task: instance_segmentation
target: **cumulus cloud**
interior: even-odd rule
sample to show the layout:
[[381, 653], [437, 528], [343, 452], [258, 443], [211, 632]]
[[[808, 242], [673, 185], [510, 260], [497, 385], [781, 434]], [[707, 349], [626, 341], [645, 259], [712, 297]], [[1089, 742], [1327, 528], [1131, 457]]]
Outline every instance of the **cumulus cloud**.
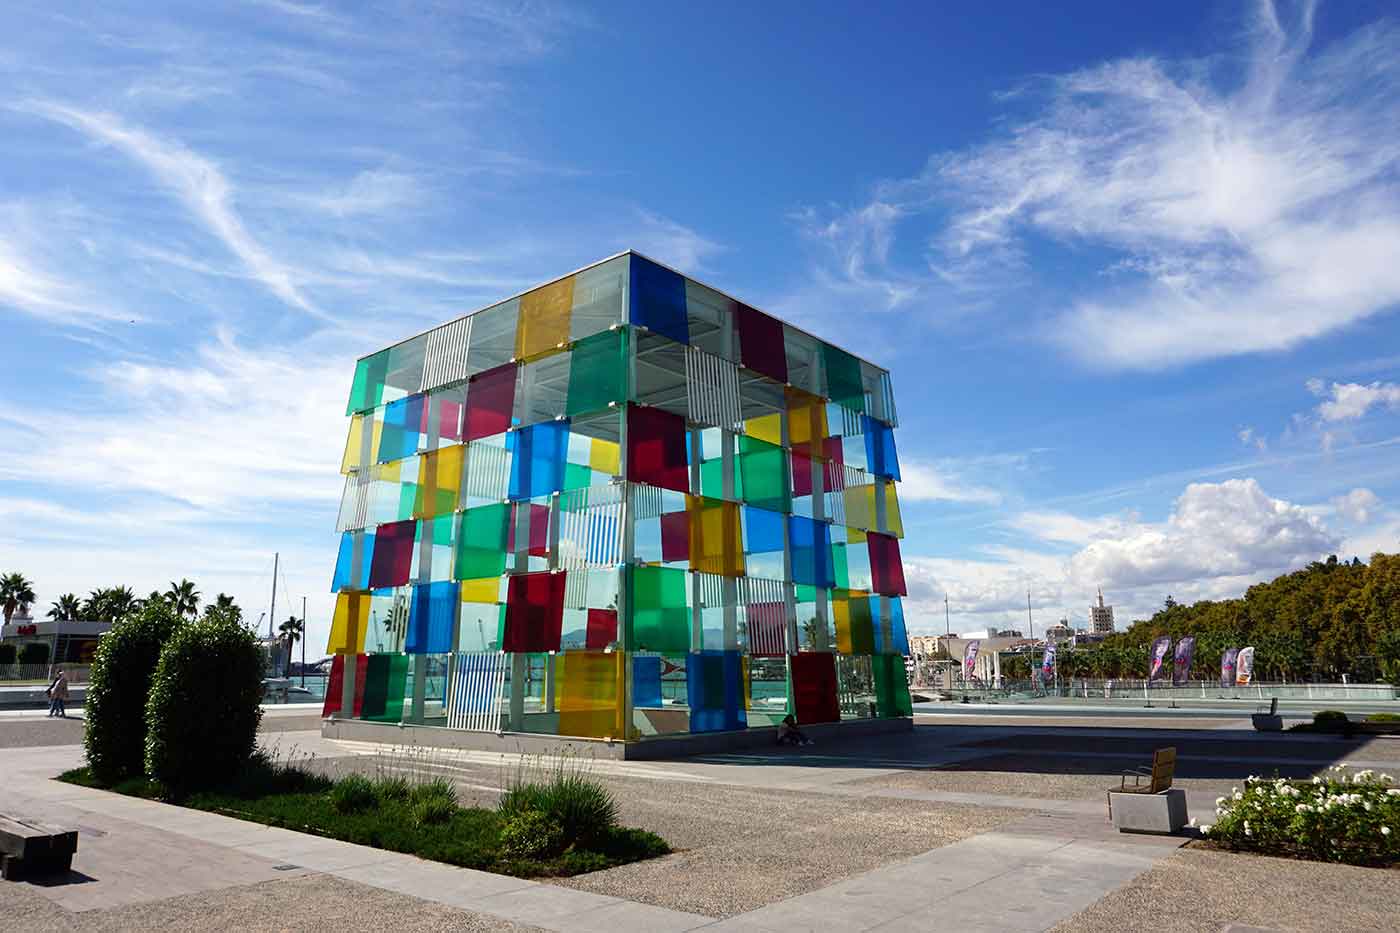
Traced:
[[1373, 408], [1386, 408], [1400, 410], [1400, 384], [1384, 382], [1374, 382], [1366, 385], [1354, 383], [1333, 383], [1324, 390], [1313, 380], [1310, 384], [1316, 394], [1324, 396], [1325, 400], [1317, 407], [1317, 415], [1322, 422], [1354, 421], [1363, 417]]
[[[1032, 83], [1007, 99], [1035, 108], [994, 140], [968, 150], [934, 155], [919, 176], [879, 184], [870, 203], [826, 221], [807, 219], [806, 230], [834, 245], [831, 274], [852, 287], [891, 282], [890, 298], [945, 286], [962, 295], [1033, 278], [1037, 243], [1049, 241], [1107, 251], [1111, 258], [1096, 272], [1069, 284], [1070, 299], [1042, 330], [1042, 337], [1094, 366], [1153, 369], [1223, 356], [1288, 348], [1393, 308], [1400, 302], [1400, 190], [1395, 182], [1400, 146], [1400, 27], [1383, 21], [1319, 48], [1313, 44], [1313, 4], [1304, 2], [1287, 22], [1265, 1], [1238, 48], [1207, 64], [1148, 57], [1120, 60]], [[900, 268], [890, 261], [897, 226], [922, 222], [923, 262]], [[1243, 75], [1226, 64], [1243, 58]]]
[[1335, 513], [1348, 521], [1363, 525], [1369, 522], [1381, 502], [1380, 498], [1370, 489], [1359, 487], [1341, 496], [1335, 497], [1330, 502]]
[[1120, 536], [1095, 540], [1072, 557], [1068, 567], [1071, 578], [1086, 584], [1132, 587], [1234, 575], [1267, 574], [1303, 564], [1337, 549], [1339, 540], [1312, 512], [1296, 504], [1268, 496], [1254, 479], [1234, 479], [1219, 483], [1191, 483], [1176, 502], [1174, 512], [1164, 523], [1140, 526]]

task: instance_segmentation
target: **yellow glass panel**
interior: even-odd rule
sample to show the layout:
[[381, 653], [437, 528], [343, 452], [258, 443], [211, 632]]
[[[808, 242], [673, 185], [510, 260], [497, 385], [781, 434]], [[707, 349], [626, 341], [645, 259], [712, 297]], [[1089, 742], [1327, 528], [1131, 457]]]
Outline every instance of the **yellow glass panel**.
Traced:
[[884, 484], [884, 494], [886, 513], [886, 527], [888, 532], [898, 538], [903, 538], [904, 534], [897, 496], [895, 483], [888, 482]]
[[844, 594], [838, 596], [833, 592], [832, 603], [833, 614], [837, 637], [837, 651], [842, 654], [853, 654], [852, 644], [849, 603]]
[[421, 519], [435, 517], [453, 512], [457, 509], [466, 445], [452, 445], [423, 455], [420, 459], [413, 517]]
[[516, 334], [515, 355], [516, 360], [526, 360], [557, 349], [569, 341], [571, 311], [573, 304], [574, 280], [572, 276], [529, 292], [520, 299], [519, 324]]
[[369, 593], [343, 592], [338, 594], [332, 622], [332, 626], [326, 652], [332, 654], [359, 654], [364, 652], [371, 597]]
[[352, 415], [340, 472], [345, 475], [359, 466], [360, 454], [362, 446], [364, 417], [361, 413]]
[[466, 603], [478, 603], [493, 604], [499, 602], [500, 577], [495, 577], [464, 580], [460, 582], [460, 601]]
[[690, 569], [734, 578], [741, 575], [744, 569], [739, 507], [738, 503], [687, 495]]
[[569, 659], [562, 672], [556, 667], [556, 683], [561, 684], [559, 706], [559, 735], [605, 738], [623, 738], [623, 703], [619, 687], [623, 681], [625, 655], [621, 652], [585, 652], [569, 652]]
[[781, 413], [775, 413], [749, 419], [744, 422], [745, 434], [772, 444], [781, 446], [782, 442], [781, 431]]
[[593, 438], [590, 445], [589, 467], [594, 470], [612, 475], [618, 475], [620, 471], [620, 445], [614, 442]]
[[869, 529], [875, 528], [875, 488], [873, 484], [847, 486], [843, 493], [847, 527]]
[[815, 456], [822, 456], [821, 442], [828, 434], [826, 399], [789, 386], [787, 390], [787, 402], [789, 414], [789, 428], [790, 440], [793, 445], [808, 443], [815, 444], [811, 453]]
[[855, 528], [847, 528], [847, 544], [865, 543], [867, 540], [867, 533], [863, 530]]

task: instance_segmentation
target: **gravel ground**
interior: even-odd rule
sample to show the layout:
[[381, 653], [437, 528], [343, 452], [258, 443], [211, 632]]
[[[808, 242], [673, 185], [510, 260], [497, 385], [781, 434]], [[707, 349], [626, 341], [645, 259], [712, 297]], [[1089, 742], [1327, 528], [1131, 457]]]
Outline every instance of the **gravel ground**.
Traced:
[[562, 885], [709, 916], [726, 917], [820, 888], [842, 879], [968, 837], [1024, 816], [1020, 811], [943, 805], [877, 798], [842, 798], [689, 783], [603, 778], [619, 801], [621, 823], [657, 832], [678, 851], [668, 856], [556, 882]]
[[1400, 927], [1400, 871], [1306, 862], [1187, 847], [1174, 854], [1127, 885], [1053, 928], [1052, 933], [1117, 933], [1124, 930], [1150, 930], [1165, 933], [1218, 933], [1229, 923], [1285, 930], [1348, 933], [1352, 931], [1393, 931]]
[[379, 930], [391, 929], [396, 933], [423, 931], [535, 931], [528, 927], [321, 874], [238, 887], [103, 910], [70, 912], [55, 904], [26, 884], [0, 881], [0, 915], [5, 929], [33, 933], [52, 931], [113, 931], [171, 929], [194, 931], [283, 931], [296, 929]]
[[79, 718], [41, 718], [9, 719], [0, 721], [0, 748], [18, 748], [82, 744], [83, 720]]
[[[1061, 800], [1102, 798], [1105, 791], [1119, 782], [1121, 770], [1129, 766], [1129, 759], [1080, 758], [1040, 755], [993, 755], [973, 759], [929, 770], [901, 772], [850, 782], [857, 785], [895, 789], [979, 793]], [[1198, 776], [1203, 769], [1193, 768], [1193, 762], [1180, 761], [1172, 784], [1187, 790], [1221, 794], [1241, 782], [1248, 774], [1264, 772], [1272, 776], [1275, 770], [1291, 776], [1309, 777], [1319, 769], [1307, 766], [1288, 766], [1266, 767], [1239, 765], [1235, 776], [1218, 776], [1220, 766], [1212, 764], [1206, 770], [1211, 776]]]

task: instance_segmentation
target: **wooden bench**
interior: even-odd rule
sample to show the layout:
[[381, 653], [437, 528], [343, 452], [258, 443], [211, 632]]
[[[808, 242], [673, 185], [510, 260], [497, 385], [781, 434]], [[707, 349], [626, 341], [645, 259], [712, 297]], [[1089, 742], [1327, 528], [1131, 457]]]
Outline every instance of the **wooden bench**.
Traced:
[[[1112, 820], [1112, 793], [1157, 794], [1171, 788], [1176, 764], [1177, 752], [1175, 747], [1168, 747], [1154, 751], [1151, 769], [1138, 768], [1122, 771], [1119, 788], [1109, 788], [1107, 793], [1109, 817]], [[1134, 777], [1134, 784], [1130, 786], [1125, 783], [1128, 776]], [[1147, 782], [1143, 783], [1145, 777]]]
[[77, 831], [64, 829], [29, 819], [21, 819], [0, 814], [0, 876], [7, 880], [38, 874], [68, 872], [71, 868], [72, 859], [77, 847]]

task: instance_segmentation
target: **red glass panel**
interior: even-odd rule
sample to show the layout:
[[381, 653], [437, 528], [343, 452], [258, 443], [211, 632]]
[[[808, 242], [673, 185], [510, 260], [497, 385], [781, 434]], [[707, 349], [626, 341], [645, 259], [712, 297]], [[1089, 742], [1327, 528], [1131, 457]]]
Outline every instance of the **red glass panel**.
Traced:
[[794, 447], [790, 455], [792, 474], [792, 492], [794, 497], [811, 495], [813, 491], [813, 461], [809, 454]]
[[509, 578], [503, 651], [512, 652], [542, 652], [559, 650], [561, 637], [566, 574], [542, 572], [516, 575]]
[[439, 436], [444, 440], [461, 440], [461, 423], [463, 408], [463, 403], [443, 399], [440, 404], [439, 415]]
[[[333, 656], [331, 672], [327, 683], [322, 714], [324, 718], [342, 710], [344, 669], [345, 655], [338, 654]], [[356, 656], [356, 670], [355, 693], [352, 718], [360, 718], [368, 665], [368, 655], [361, 654]]]
[[741, 365], [784, 383], [788, 380], [787, 365], [783, 328], [780, 321], [740, 303], [734, 313], [740, 340]]
[[403, 521], [379, 525], [375, 535], [375, 546], [370, 569], [369, 585], [372, 590], [407, 584], [411, 570], [417, 521], [410, 519]]
[[528, 507], [528, 540], [527, 551], [529, 556], [548, 557], [550, 506], [532, 503], [512, 503], [512, 516], [508, 527], [506, 551], [513, 554], [516, 549], [516, 530], [519, 520], [520, 509]]
[[661, 528], [662, 558], [664, 562], [689, 561], [689, 514], [685, 512], [664, 513], [660, 516]]
[[513, 407], [517, 367], [513, 362], [478, 374], [471, 379], [467, 394], [464, 433], [468, 441], [500, 434], [509, 429]]
[[791, 656], [792, 685], [796, 718], [799, 724], [840, 721], [835, 664], [835, 655], [823, 652], [802, 652]]
[[842, 438], [838, 436], [825, 438], [822, 443], [823, 454], [825, 458], [824, 490], [829, 492], [843, 490], [845, 486], [843, 465], [844, 461], [844, 453]]
[[683, 492], [689, 492], [689, 473], [687, 453], [685, 418], [659, 409], [629, 405], [627, 413], [627, 458], [626, 471], [628, 480]]
[[603, 650], [617, 640], [618, 616], [616, 609], [587, 609], [586, 650]]
[[900, 596], [907, 595], [907, 589], [903, 572], [898, 539], [890, 535], [869, 531], [867, 538], [873, 590], [877, 593], [888, 596]]

